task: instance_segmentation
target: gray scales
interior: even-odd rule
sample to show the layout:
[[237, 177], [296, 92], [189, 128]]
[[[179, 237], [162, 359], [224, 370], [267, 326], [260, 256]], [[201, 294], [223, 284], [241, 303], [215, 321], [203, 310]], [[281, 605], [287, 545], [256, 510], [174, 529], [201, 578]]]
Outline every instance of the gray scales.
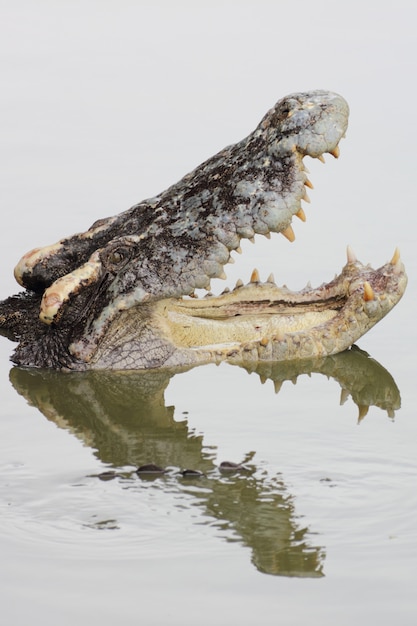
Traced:
[[0, 332], [18, 343], [12, 359], [18, 365], [74, 370], [97, 369], [144, 369], [184, 366], [224, 360], [242, 364], [254, 362], [295, 360], [331, 355], [345, 350], [391, 310], [401, 297], [408, 281], [397, 250], [390, 262], [376, 270], [361, 264], [349, 249], [347, 262], [340, 275], [329, 283], [295, 292], [275, 284], [272, 274], [263, 284], [255, 270], [247, 286], [238, 281], [233, 291], [194, 299], [194, 289], [210, 289], [210, 279], [224, 276], [224, 266], [232, 261], [231, 251], [240, 252], [240, 239], [279, 232], [293, 241], [292, 218], [306, 219], [300, 201], [308, 201], [305, 187], [311, 187], [303, 161], [304, 156], [322, 159], [325, 152], [339, 157], [338, 145], [347, 130], [349, 109], [343, 97], [327, 91], [314, 91], [286, 96], [271, 109], [247, 138], [221, 151], [158, 196], [141, 202], [119, 215], [97, 221], [88, 230], [26, 253], [15, 268], [15, 278], [27, 290], [0, 303]]

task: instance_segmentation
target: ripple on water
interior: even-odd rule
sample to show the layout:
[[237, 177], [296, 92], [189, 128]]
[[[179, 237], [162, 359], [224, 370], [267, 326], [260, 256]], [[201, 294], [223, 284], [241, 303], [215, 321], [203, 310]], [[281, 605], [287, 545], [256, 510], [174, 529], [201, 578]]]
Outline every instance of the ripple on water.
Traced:
[[[187, 516], [192, 517], [196, 497], [182, 493], [181, 508], [178, 504], [178, 478], [169, 474], [153, 480], [142, 480], [129, 468], [126, 473], [132, 472], [131, 478], [117, 478], [107, 481], [98, 480], [98, 470], [87, 470], [84, 476], [75, 478], [66, 476], [32, 476], [23, 464], [9, 465], [0, 469], [2, 476], [0, 495], [2, 503], [2, 536], [20, 543], [44, 545], [54, 544], [54, 555], [64, 555], [75, 558], [80, 555], [108, 558], [113, 553], [119, 559], [164, 555], [187, 554], [192, 524], [187, 523]], [[200, 537], [199, 544], [203, 550], [205, 537]]]
[[[338, 458], [335, 458], [331, 469], [306, 473], [301, 466], [297, 468], [296, 477], [292, 482], [298, 495], [298, 499], [303, 502], [303, 509], [316, 529], [326, 536], [326, 543], [328, 547], [332, 545], [348, 548], [380, 550], [389, 541], [394, 540], [398, 543], [410, 546], [415, 534], [415, 517], [413, 513], [417, 507], [417, 492], [415, 488], [416, 470], [415, 461], [395, 457], [385, 458], [381, 453], [372, 453], [367, 450], [355, 455], [338, 450]], [[354, 532], [347, 534], [345, 522], [347, 518]]]
[[0, 489], [7, 493], [8, 498], [3, 517], [3, 538], [53, 554], [53, 558], [87, 559], [119, 561], [141, 558], [163, 559], [188, 555], [206, 557], [225, 550], [224, 540], [239, 543], [250, 548], [250, 558], [261, 571], [276, 574], [294, 570], [296, 576], [306, 567], [310, 576], [321, 575], [322, 549], [305, 541], [307, 529], [301, 526], [302, 546], [298, 545], [297, 525], [293, 522], [293, 506], [279, 476], [269, 475], [264, 469], [227, 476], [215, 470], [203, 476], [183, 477], [177, 468], [152, 480], [140, 478], [134, 468], [119, 468], [112, 480], [99, 480], [103, 469], [85, 471], [82, 476], [60, 475], [31, 475], [25, 466], [3, 468], [3, 475], [6, 479]]

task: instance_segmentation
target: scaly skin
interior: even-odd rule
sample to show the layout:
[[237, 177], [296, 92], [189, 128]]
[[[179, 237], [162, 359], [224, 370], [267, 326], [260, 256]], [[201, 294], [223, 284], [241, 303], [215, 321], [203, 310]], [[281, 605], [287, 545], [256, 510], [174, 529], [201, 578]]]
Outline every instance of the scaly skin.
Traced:
[[230, 251], [238, 250], [241, 238], [253, 238], [254, 234], [281, 232], [291, 241], [294, 237], [291, 225], [293, 215], [305, 220], [300, 200], [308, 200], [304, 186], [310, 186], [303, 163], [304, 155], [319, 159], [326, 151], [338, 157], [338, 143], [347, 130], [348, 106], [341, 96], [330, 92], [316, 91], [288, 96], [278, 102], [249, 137], [221, 151], [157, 197], [142, 202], [121, 214], [95, 223], [88, 231], [62, 240], [56, 244], [27, 253], [15, 267], [16, 280], [31, 293], [0, 303], [0, 326], [9, 337], [21, 341], [12, 360], [21, 365], [75, 369], [98, 368], [137, 369], [194, 364], [225, 359], [234, 362], [299, 359], [338, 353], [351, 345], [394, 306], [405, 290], [406, 276], [398, 256], [378, 271], [362, 266], [350, 255], [340, 278], [316, 290], [307, 289], [297, 294], [277, 287], [272, 280], [262, 285], [256, 273], [248, 287], [237, 286], [233, 293], [197, 301], [186, 299], [197, 288], [209, 289], [210, 279], [224, 276], [223, 266], [230, 261]]

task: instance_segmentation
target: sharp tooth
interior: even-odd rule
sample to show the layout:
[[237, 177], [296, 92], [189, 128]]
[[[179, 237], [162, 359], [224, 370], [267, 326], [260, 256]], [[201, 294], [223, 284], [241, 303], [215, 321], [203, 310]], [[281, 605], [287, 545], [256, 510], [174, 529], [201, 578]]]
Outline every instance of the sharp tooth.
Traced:
[[291, 226], [290, 224], [285, 230], [281, 231], [281, 234], [285, 237], [291, 242], [293, 242], [295, 239], [295, 235]]
[[238, 279], [235, 286], [235, 289], [237, 289], [243, 286], [243, 281], [240, 279]]
[[357, 258], [352, 248], [348, 245], [347, 248], [346, 253], [347, 251], [347, 262], [348, 264], [352, 264], [357, 262]]
[[365, 301], [369, 301], [374, 300], [375, 296], [372, 288], [368, 281], [365, 281], [364, 284], [364, 299]]
[[235, 262], [234, 258], [231, 256], [229, 256], [228, 263], [230, 264], [234, 264]]
[[223, 271], [219, 274], [218, 278], [221, 279], [227, 279], [227, 277], [224, 271]]
[[394, 254], [390, 262], [391, 264], [395, 266], [398, 262], [400, 259], [400, 252], [398, 248], [396, 248], [394, 252]]
[[305, 192], [304, 191], [304, 195], [302, 199], [306, 202], [309, 203], [311, 203], [311, 201], [307, 193]]
[[310, 172], [306, 166], [305, 165], [303, 161], [303, 169], [307, 175], [308, 174], [310, 173]]
[[255, 268], [252, 273], [250, 278], [250, 282], [252, 283], [256, 283], [260, 282], [260, 278], [258, 270]]
[[339, 158], [340, 154], [340, 150], [338, 146], [336, 146], [333, 151], [329, 151], [331, 155], [335, 158]]
[[264, 233], [264, 235], [267, 239], [271, 239], [271, 235], [268, 231], [268, 233]]
[[305, 222], [306, 220], [306, 216], [304, 211], [301, 207], [300, 210], [295, 214], [301, 221]]
[[249, 238], [248, 238], [251, 243], [254, 244], [255, 242], [255, 238], [254, 236]]
[[393, 270], [394, 274], [400, 275], [403, 270], [403, 265], [400, 259], [399, 259], [395, 265]]
[[266, 282], [269, 283], [274, 284], [275, 286], [275, 281], [273, 273], [271, 273], [268, 277]]
[[323, 163], [325, 163], [325, 160], [323, 155], [319, 155], [317, 158]]
[[235, 250], [238, 254], [242, 254], [242, 250], [240, 246], [238, 246]]
[[228, 287], [226, 287], [221, 294], [222, 295], [224, 295], [230, 293], [230, 288]]
[[304, 185], [310, 188], [310, 189], [314, 189], [314, 187], [310, 180], [307, 177], [304, 183]]

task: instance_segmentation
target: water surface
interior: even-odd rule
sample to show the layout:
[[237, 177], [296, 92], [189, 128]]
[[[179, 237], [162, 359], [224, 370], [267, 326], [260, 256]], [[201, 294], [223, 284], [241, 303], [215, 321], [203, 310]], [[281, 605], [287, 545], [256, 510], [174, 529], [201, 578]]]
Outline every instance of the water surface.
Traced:
[[[291, 594], [305, 598], [321, 580], [309, 602], [321, 614], [321, 601], [331, 602], [326, 611], [335, 619], [335, 596], [342, 605], [352, 593], [358, 599], [352, 614], [374, 611], [376, 599], [386, 612], [395, 597], [397, 613], [402, 596], [410, 598], [416, 554], [414, 512], [417, 506], [414, 445], [408, 446], [415, 426], [394, 415], [400, 404], [400, 392], [390, 373], [359, 350], [298, 368], [276, 366], [269, 371], [251, 372], [232, 366], [208, 366], [177, 374], [115, 373], [66, 374], [12, 368], [2, 424], [2, 553], [8, 566], [3, 585], [8, 613], [30, 620], [34, 602], [40, 615], [56, 620], [64, 602], [70, 604], [67, 624], [79, 614], [70, 598], [79, 597], [84, 619], [100, 614], [110, 623], [118, 611], [131, 616], [138, 601], [146, 614], [162, 620], [178, 615], [175, 602], [187, 602], [187, 620], [198, 610], [197, 602], [207, 603], [207, 616], [234, 610], [255, 615], [257, 605], [299, 613]], [[165, 476], [139, 476], [135, 469], [149, 461], [168, 468]], [[222, 460], [244, 461], [244, 470], [224, 475], [218, 467]], [[204, 476], [184, 478], [180, 473], [185, 467], [202, 471]], [[189, 394], [195, 387], [206, 390], [204, 398]], [[157, 601], [158, 591], [167, 599], [163, 608]], [[382, 596], [390, 592], [389, 606]], [[32, 602], [21, 605], [29, 593]]]

